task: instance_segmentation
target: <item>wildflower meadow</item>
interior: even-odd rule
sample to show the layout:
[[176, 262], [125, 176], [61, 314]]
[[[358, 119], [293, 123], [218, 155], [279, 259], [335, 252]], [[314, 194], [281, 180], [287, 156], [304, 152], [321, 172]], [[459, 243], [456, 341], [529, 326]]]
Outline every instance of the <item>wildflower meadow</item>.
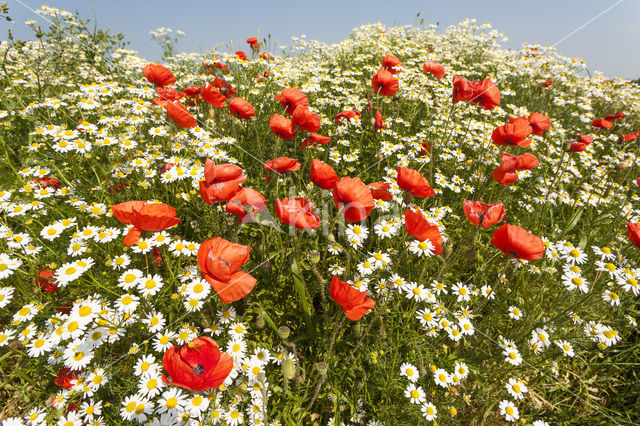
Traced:
[[[513, 50], [499, 46], [505, 34], [469, 19], [451, 27], [362, 25], [342, 42], [330, 45], [295, 37], [284, 49], [268, 37], [249, 37], [240, 51], [181, 54], [176, 45], [183, 33], [161, 28], [151, 34], [163, 45], [163, 61], [151, 62], [126, 47], [126, 36], [99, 29], [79, 15], [44, 5], [37, 12], [48, 21], [45, 28], [32, 21], [32, 41], [9, 37], [0, 44], [0, 417], [1, 425], [384, 425], [459, 424], [606, 425], [640, 423], [640, 339], [637, 322], [640, 306], [640, 84], [588, 72], [583, 61], [562, 56], [553, 48], [532, 44]], [[1, 17], [11, 14], [4, 3]]]

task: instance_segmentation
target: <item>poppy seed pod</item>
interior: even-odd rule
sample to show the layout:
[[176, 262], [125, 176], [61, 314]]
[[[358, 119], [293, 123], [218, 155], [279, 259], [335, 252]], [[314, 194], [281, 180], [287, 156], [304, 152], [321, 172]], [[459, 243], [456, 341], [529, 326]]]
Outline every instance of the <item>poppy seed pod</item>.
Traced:
[[279, 337], [283, 339], [287, 339], [289, 336], [291, 331], [289, 327], [285, 326], [282, 326], [278, 328], [278, 333]]

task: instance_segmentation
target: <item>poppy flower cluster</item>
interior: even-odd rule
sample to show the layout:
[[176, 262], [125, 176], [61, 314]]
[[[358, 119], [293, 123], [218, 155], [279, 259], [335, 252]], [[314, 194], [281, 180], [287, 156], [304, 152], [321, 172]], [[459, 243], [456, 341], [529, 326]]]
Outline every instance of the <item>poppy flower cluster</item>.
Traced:
[[580, 152], [585, 150], [587, 146], [593, 142], [593, 137], [586, 135], [581, 134], [577, 136], [576, 140], [572, 141], [567, 151], [570, 152]]

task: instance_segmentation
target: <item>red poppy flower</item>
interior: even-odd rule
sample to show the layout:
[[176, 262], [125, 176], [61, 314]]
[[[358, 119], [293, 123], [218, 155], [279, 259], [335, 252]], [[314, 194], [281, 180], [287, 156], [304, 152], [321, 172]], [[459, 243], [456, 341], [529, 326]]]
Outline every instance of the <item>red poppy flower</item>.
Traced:
[[202, 336], [194, 339], [181, 348], [176, 345], [167, 350], [163, 357], [163, 366], [169, 377], [162, 374], [163, 382], [195, 392], [218, 388], [228, 376], [233, 368], [233, 358], [228, 354], [219, 350], [216, 341], [206, 336]]
[[539, 136], [543, 134], [547, 130], [551, 127], [550, 118], [540, 113], [535, 112], [530, 115], [528, 119], [534, 135], [538, 135]]
[[435, 192], [426, 179], [416, 170], [401, 166], [397, 168], [397, 183], [400, 188], [408, 191], [413, 195], [417, 197], [430, 197], [435, 195]]
[[518, 226], [505, 223], [493, 233], [492, 243], [505, 254], [515, 258], [531, 261], [539, 260], [543, 256], [545, 249], [544, 242], [538, 237]]
[[160, 87], [176, 83], [176, 80], [172, 72], [162, 65], [158, 64], [150, 63], [142, 69], [143, 74], [147, 79], [150, 82]]
[[299, 198], [291, 199], [285, 198], [281, 200], [277, 198], [275, 208], [276, 214], [280, 220], [284, 223], [292, 225], [300, 229], [315, 229], [319, 227], [321, 223], [319, 216], [313, 212], [311, 203], [306, 198]]
[[252, 49], [259, 49], [259, 48], [261, 44], [257, 39], [256, 37], [250, 37], [246, 39], [246, 43], [250, 45]]
[[553, 81], [554, 80], [548, 80], [540, 84], [543, 87], [548, 87], [552, 85]]
[[264, 169], [275, 171], [282, 174], [299, 170], [301, 166], [297, 159], [290, 158], [286, 157], [279, 157], [272, 160], [267, 160], [264, 165]]
[[72, 381], [77, 380], [79, 376], [82, 371], [80, 370], [73, 370], [67, 367], [63, 367], [58, 373], [54, 381], [56, 385], [64, 388], [69, 389], [73, 386]]
[[373, 299], [367, 298], [367, 291], [360, 291], [350, 286], [347, 282], [341, 281], [338, 277], [334, 275], [330, 285], [330, 297], [342, 307], [348, 319], [356, 321], [362, 318], [369, 310], [373, 309], [376, 303]]
[[57, 283], [54, 279], [54, 273], [50, 268], [46, 268], [39, 271], [35, 280], [35, 284], [39, 286], [43, 290], [49, 292], [57, 292], [59, 288]]
[[387, 54], [382, 60], [381, 65], [382, 68], [387, 71], [391, 72], [393, 75], [401, 71], [397, 70], [393, 67], [402, 66], [402, 64], [398, 57], [397, 56], [391, 54]]
[[390, 188], [390, 184], [386, 182], [375, 182], [368, 184], [368, 186], [374, 199], [379, 199], [388, 201], [393, 199], [393, 195], [387, 190]]
[[628, 238], [635, 246], [640, 247], [640, 223], [632, 223], [630, 222], [626, 224], [628, 232], [627, 231], [627, 236]]
[[245, 223], [249, 221], [259, 213], [265, 210], [266, 206], [266, 199], [256, 190], [249, 188], [242, 188], [230, 198], [226, 205], [226, 212], [238, 215], [240, 223]]
[[492, 141], [497, 145], [504, 145], [528, 147], [532, 141], [526, 138], [532, 133], [533, 129], [527, 118], [523, 117], [510, 119], [508, 123], [495, 129], [492, 134]]
[[640, 129], [639, 131], [632, 133], [627, 134], [619, 136], [619, 141], [620, 143], [625, 142], [629, 142], [637, 140], [640, 135]]
[[245, 61], [249, 59], [246, 53], [242, 51], [236, 51], [235, 54], [235, 56], [241, 60], [245, 60]]
[[142, 231], [148, 231], [157, 232], [172, 227], [183, 220], [175, 217], [176, 213], [175, 208], [163, 203], [151, 203], [147, 201], [130, 201], [111, 206], [112, 211], [117, 220], [124, 224], [133, 225], [124, 239], [124, 244], [128, 246], [137, 244]]
[[346, 221], [351, 222], [359, 222], [367, 218], [375, 206], [375, 202], [370, 190], [358, 177], [354, 178], [348, 177], [343, 177], [338, 180], [333, 190], [333, 196], [336, 206], [342, 210]]
[[[264, 59], [265, 60], [273, 60], [274, 58], [273, 54], [270, 53], [265, 51], [260, 54], [260, 58]], [[265, 71], [264, 76], [267, 77], [268, 77], [269, 73]]]
[[298, 126], [302, 129], [310, 132], [314, 132], [320, 129], [321, 125], [320, 118], [318, 114], [309, 110], [307, 106], [299, 105], [294, 111], [292, 115], [292, 121], [294, 126]]
[[477, 104], [487, 110], [490, 110], [500, 105], [500, 92], [497, 86], [488, 78], [478, 82], [476, 81], [472, 82], [474, 89], [474, 91], [470, 102]]
[[245, 181], [247, 177], [241, 168], [232, 164], [223, 164], [217, 165], [208, 158], [205, 163], [205, 180], [200, 182], [200, 193], [203, 200], [210, 205], [217, 202], [230, 200], [234, 194], [240, 190], [240, 184]]
[[473, 95], [474, 90], [471, 84], [466, 78], [457, 76], [453, 76], [453, 88], [452, 103], [455, 104], [461, 101], [467, 101], [471, 99]]
[[167, 101], [162, 103], [162, 105], [165, 109], [169, 117], [179, 126], [186, 128], [192, 128], [197, 126], [197, 121], [184, 105], [179, 102]]
[[248, 261], [251, 247], [233, 243], [218, 237], [214, 237], [203, 242], [199, 249], [197, 257], [198, 265], [204, 277], [214, 289], [224, 304], [239, 300], [249, 294], [256, 284], [256, 279], [247, 273], [238, 269]]
[[60, 181], [58, 179], [49, 177], [46, 177], [42, 178], [35, 178], [30, 181], [33, 184], [38, 186], [43, 189], [51, 187], [51, 188], [56, 189], [60, 189], [62, 185]]
[[597, 120], [593, 120], [593, 126], [598, 128], [602, 128], [606, 130], [608, 130], [612, 128], [613, 127], [613, 123], [605, 119], [595, 119]]
[[157, 87], [156, 91], [162, 100], [167, 100], [171, 101], [178, 100], [184, 97], [185, 94], [183, 92], [179, 92], [174, 88], [170, 86], [166, 86], [164, 87]]
[[183, 90], [183, 91], [185, 95], [190, 97], [195, 98], [199, 96], [201, 92], [201, 87], [197, 85], [191, 85]]
[[379, 69], [375, 75], [373, 76], [371, 81], [374, 92], [378, 93], [385, 96], [392, 96], [398, 91], [399, 87], [399, 83], [392, 73], [383, 69]]
[[227, 82], [221, 78], [215, 77], [210, 84], [214, 87], [218, 89], [227, 99], [230, 99], [236, 92], [234, 88]]
[[579, 134], [575, 142], [574, 140], [567, 151], [568, 152], [580, 152], [585, 150], [587, 146], [593, 142], [593, 138], [587, 135]]
[[494, 224], [499, 222], [504, 218], [506, 213], [504, 205], [500, 203], [490, 204], [478, 201], [470, 201], [465, 199], [463, 202], [463, 206], [464, 212], [468, 220], [476, 226], [482, 223], [483, 230]]
[[217, 108], [221, 108], [224, 107], [227, 99], [225, 95], [221, 92], [219, 88], [215, 87], [212, 83], [210, 83], [202, 87], [202, 98], [208, 103]]
[[293, 121], [279, 114], [275, 114], [270, 117], [269, 124], [272, 132], [282, 139], [286, 140], [294, 138], [296, 135], [295, 127]]
[[444, 67], [440, 64], [434, 61], [428, 61], [423, 64], [423, 71], [428, 74], [432, 74], [435, 78], [440, 79], [445, 76], [446, 72]]
[[321, 188], [326, 190], [330, 190], [334, 188], [339, 179], [334, 169], [329, 165], [317, 159], [313, 159], [311, 166], [311, 180], [317, 185]]
[[441, 234], [437, 225], [428, 221], [420, 211], [413, 211], [409, 209], [405, 213], [405, 226], [409, 234], [415, 237], [418, 241], [422, 242], [429, 240], [434, 247], [434, 253], [438, 255], [442, 253], [442, 248], [443, 240]]
[[304, 140], [302, 145], [301, 148], [303, 149], [314, 144], [326, 144], [330, 142], [332, 138], [315, 133], [310, 133], [309, 137]]
[[243, 98], [239, 97], [235, 97], [230, 101], [229, 105], [229, 109], [232, 115], [239, 118], [247, 120], [255, 116], [255, 110], [253, 106], [247, 101]]
[[375, 113], [374, 120], [374, 131], [387, 128], [387, 126], [383, 124], [384, 122], [383, 117], [381, 113], [377, 108]]
[[307, 97], [303, 92], [296, 88], [286, 88], [281, 91], [280, 95], [276, 95], [275, 98], [276, 100], [280, 101], [281, 105], [286, 108], [286, 114], [292, 115], [296, 108], [301, 105], [307, 107], [308, 107], [309, 103]]
[[346, 110], [337, 114], [334, 119], [336, 124], [340, 124], [342, 123], [342, 119], [346, 119], [348, 120], [352, 119], [356, 117], [360, 118], [361, 114], [357, 111], [351, 110]]
[[624, 112], [618, 112], [620, 113], [611, 114], [606, 116], [605, 119], [606, 120], [611, 122], [614, 121], [618, 121], [622, 119], [624, 115]]
[[533, 154], [527, 153], [523, 155], [517, 156], [504, 152], [501, 153], [501, 165], [494, 169], [492, 175], [493, 179], [498, 183], [504, 186], [508, 186], [515, 182], [518, 178], [517, 170], [526, 170], [534, 168], [539, 165], [539, 161]]

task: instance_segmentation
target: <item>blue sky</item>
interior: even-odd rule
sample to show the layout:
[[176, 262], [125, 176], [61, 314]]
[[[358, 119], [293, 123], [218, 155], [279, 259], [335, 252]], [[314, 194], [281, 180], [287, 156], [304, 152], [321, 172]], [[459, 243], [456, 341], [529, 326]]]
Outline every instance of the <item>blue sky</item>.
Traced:
[[[247, 49], [243, 40], [260, 32], [260, 38], [269, 35], [280, 44], [288, 45], [292, 36], [306, 35], [308, 39], [317, 39], [330, 43], [345, 39], [354, 27], [367, 23], [381, 22], [387, 25], [415, 24], [418, 11], [426, 24], [439, 22], [442, 28], [459, 22], [466, 18], [476, 18], [479, 23], [487, 21], [509, 38], [504, 47], [520, 47], [523, 42], [551, 45], [561, 40], [578, 28], [610, 7], [614, 7], [555, 46], [562, 55], [584, 58], [590, 71], [601, 70], [609, 77], [640, 78], [640, 0], [555, 0], [505, 1], [499, 0], [423, 1], [338, 1], [328, 0], [320, 2], [277, 0], [270, 1], [228, 0], [224, 1], [160, 0], [54, 0], [46, 4], [71, 11], [79, 10], [83, 17], [93, 19], [93, 5], [100, 26], [124, 33], [131, 47], [149, 60], [159, 59], [160, 49], [150, 37], [149, 31], [162, 26], [183, 30], [186, 34], [177, 47], [181, 51], [205, 51], [221, 43], [224, 48], [231, 40], [234, 48]], [[0, 37], [5, 38], [9, 27], [18, 38], [30, 38], [30, 33], [23, 22], [32, 19], [45, 23], [24, 5], [35, 9], [43, 4], [42, 0], [8, 0], [13, 24], [0, 22]]]

